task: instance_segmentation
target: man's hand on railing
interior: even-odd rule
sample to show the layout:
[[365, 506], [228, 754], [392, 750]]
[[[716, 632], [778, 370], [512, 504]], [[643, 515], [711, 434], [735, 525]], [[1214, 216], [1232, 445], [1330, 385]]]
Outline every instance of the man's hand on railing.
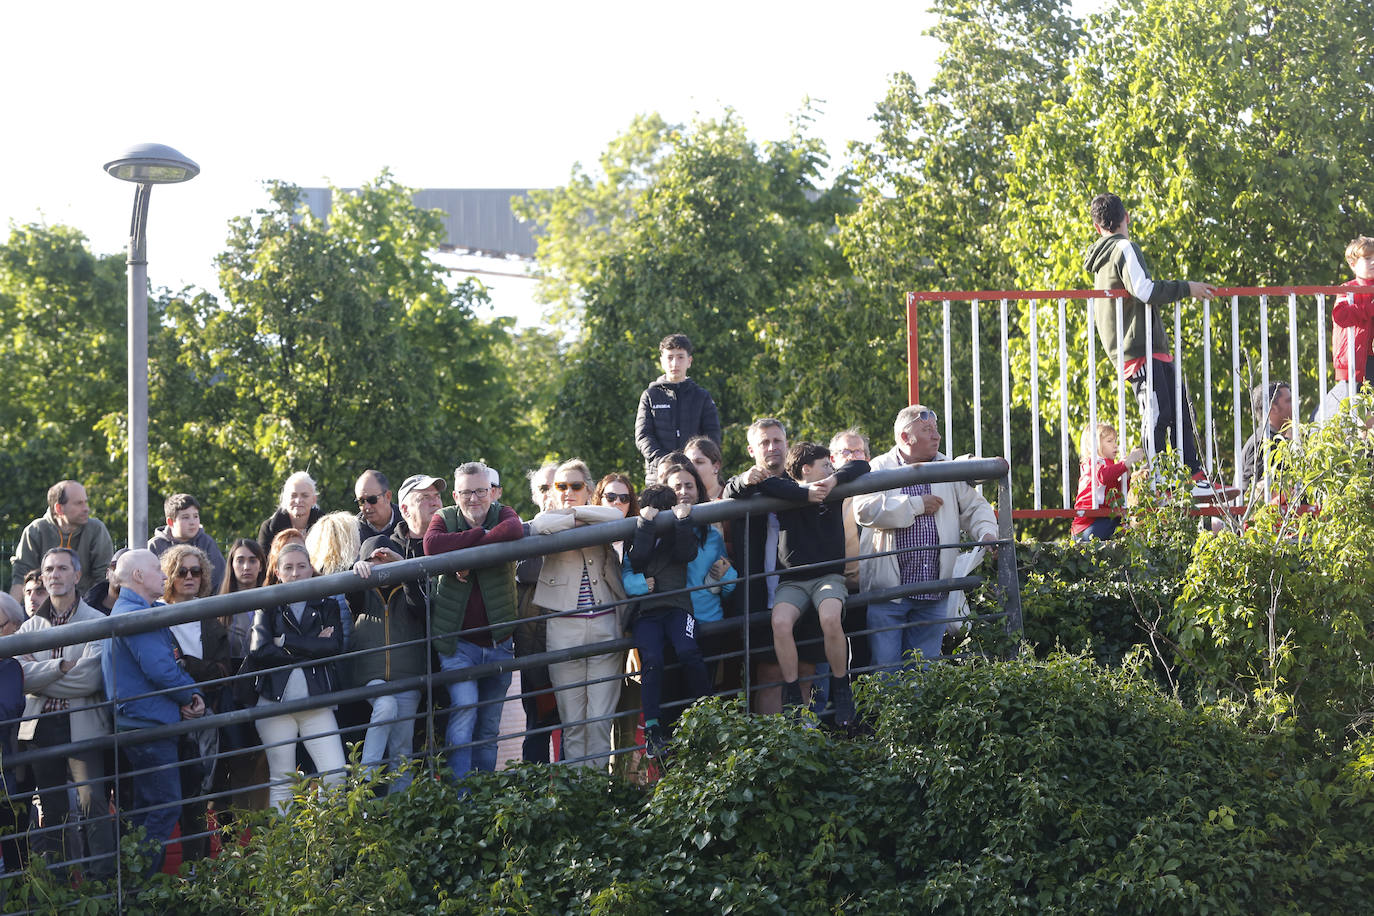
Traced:
[[1188, 281], [1189, 293], [1191, 297], [1207, 300], [1213, 298], [1216, 290], [1216, 286], [1208, 283], [1196, 281]]
[[804, 485], [808, 491], [807, 498], [810, 503], [821, 503], [826, 499], [836, 482], [835, 476], [833, 474], [825, 478]]
[[180, 707], [181, 718], [184, 720], [198, 718], [204, 716], [206, 712], [206, 708], [203, 697], [198, 693], [193, 695], [191, 703]]

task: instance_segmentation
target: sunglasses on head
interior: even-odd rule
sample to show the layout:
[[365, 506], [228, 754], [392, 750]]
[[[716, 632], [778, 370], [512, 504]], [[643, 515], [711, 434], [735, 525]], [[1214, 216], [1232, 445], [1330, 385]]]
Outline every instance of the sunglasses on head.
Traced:
[[580, 491], [584, 489], [586, 483], [579, 481], [556, 481], [553, 485], [559, 492], [565, 492], [569, 490], [575, 491]]
[[381, 498], [380, 494], [364, 496], [357, 497], [357, 502], [360, 506], [364, 504], [371, 505], [376, 505]]
[[197, 579], [201, 577], [203, 570], [199, 567], [191, 568], [179, 567], [176, 571], [177, 578], [192, 578]]
[[603, 500], [610, 502], [619, 502], [628, 505], [632, 499], [629, 493], [619, 493], [607, 492], [603, 494]]

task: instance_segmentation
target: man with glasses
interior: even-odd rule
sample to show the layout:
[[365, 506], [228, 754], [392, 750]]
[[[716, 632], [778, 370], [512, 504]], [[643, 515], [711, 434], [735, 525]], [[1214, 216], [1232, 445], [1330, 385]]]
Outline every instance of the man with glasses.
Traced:
[[[854, 498], [850, 497], [843, 501], [842, 511], [845, 533], [845, 554], [849, 559], [844, 568], [845, 585], [849, 596], [860, 592], [860, 563], [856, 558], [871, 550], [871, 531], [859, 526], [854, 511]], [[862, 632], [867, 629], [866, 617], [867, 605], [847, 606], [844, 621], [846, 632], [850, 634], [850, 671], [865, 669], [870, 662], [868, 639]], [[829, 448], [834, 462], [837, 466], [852, 460], [870, 461], [869, 440], [859, 427], [851, 427], [834, 435], [830, 441]]]
[[[108, 707], [103, 700], [102, 639], [19, 655], [27, 695], [24, 718], [17, 737], [37, 748], [85, 742], [111, 733], [112, 724]], [[87, 750], [34, 766], [42, 806], [44, 833], [32, 848], [51, 854], [56, 861], [79, 858], [78, 850], [66, 848], [63, 825], [68, 815], [68, 782], [75, 783], [83, 834], [89, 855], [97, 857], [87, 870], [99, 878], [114, 873], [116, 850], [114, 824], [107, 804], [103, 751]], [[101, 619], [103, 615], [82, 602], [76, 588], [81, 568], [78, 553], [67, 547], [49, 549], [42, 559], [41, 571], [48, 598], [20, 628], [19, 632], [39, 631], [72, 623]]]
[[379, 470], [369, 469], [361, 474], [355, 484], [355, 493], [359, 507], [358, 522], [360, 543], [377, 536], [391, 537], [393, 531], [402, 518], [400, 510], [394, 503], [388, 480]]
[[[935, 550], [935, 545], [957, 543], [963, 533], [969, 540], [996, 541], [998, 532], [995, 514], [986, 500], [965, 481], [924, 483], [852, 497], [858, 524], [872, 530], [871, 552], [890, 554], [862, 561], [860, 573], [862, 591], [914, 586], [951, 577], [958, 549], [953, 547]], [[869, 644], [873, 664], [881, 669], [895, 669], [914, 650], [927, 661], [940, 656], [946, 625], [947, 592], [919, 592], [890, 601], [873, 602], [868, 606]], [[943, 460], [936, 413], [922, 405], [910, 405], [899, 412], [894, 423], [895, 447], [871, 461], [873, 471]]]
[[[514, 561], [502, 564], [441, 574], [433, 595], [431, 616], [434, 645], [443, 671], [449, 672], [513, 658], [513, 633], [517, 612]], [[457, 467], [454, 476], [455, 506], [445, 507], [434, 515], [424, 537], [425, 553], [430, 556], [523, 537], [524, 527], [515, 511], [492, 501], [490, 468], [475, 460]], [[446, 737], [449, 766], [456, 780], [473, 770], [494, 771], [502, 706], [512, 678], [509, 669], [486, 677], [449, 682], [450, 708]]]
[[[529, 762], [551, 763], [551, 730], [560, 722], [554, 694], [546, 692], [552, 685], [547, 664], [523, 669], [520, 673], [520, 695], [526, 718], [526, 731], [535, 733], [526, 735], [522, 747], [522, 760]], [[537, 555], [516, 562], [517, 605], [519, 618], [537, 617], [541, 613], [533, 606], [533, 597], [542, 567], [542, 556]], [[549, 461], [526, 473], [530, 488], [530, 498], [536, 514], [552, 507], [553, 480], [558, 466], [556, 462]], [[515, 656], [519, 658], [546, 652], [546, 620], [520, 623], [514, 637]], [[524, 521], [523, 532], [526, 537], [531, 533], [529, 523]]]

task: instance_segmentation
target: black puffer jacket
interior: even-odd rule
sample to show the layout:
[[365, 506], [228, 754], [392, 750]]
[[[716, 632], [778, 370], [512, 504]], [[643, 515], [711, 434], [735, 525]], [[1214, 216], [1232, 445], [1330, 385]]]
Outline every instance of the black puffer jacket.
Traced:
[[[306, 604], [299, 624], [287, 604], [255, 612], [249, 652], [259, 670], [279, 666], [289, 666], [314, 659], [316, 663], [302, 667], [309, 695], [315, 696], [338, 689], [339, 682], [333, 658], [342, 651], [343, 640], [339, 602], [332, 596], [312, 600]], [[294, 667], [284, 667], [262, 673], [257, 680], [257, 693], [269, 700], [280, 701]], [[333, 634], [327, 637], [318, 635], [330, 626]], [[274, 639], [284, 635], [283, 646], [277, 646]]]
[[710, 394], [690, 378], [678, 383], [668, 382], [666, 376], [660, 376], [641, 395], [636, 422], [636, 445], [646, 461], [646, 485], [654, 482], [654, 465], [667, 454], [680, 449], [694, 436], [705, 435], [720, 444], [722, 433], [717, 408]]

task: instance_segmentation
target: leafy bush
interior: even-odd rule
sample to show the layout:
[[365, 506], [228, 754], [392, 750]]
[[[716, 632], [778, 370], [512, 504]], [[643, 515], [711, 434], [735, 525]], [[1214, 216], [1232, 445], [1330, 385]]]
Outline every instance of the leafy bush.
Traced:
[[1309, 763], [1272, 735], [1247, 731], [1222, 712], [1185, 709], [1129, 669], [1106, 671], [1085, 658], [1057, 655], [1046, 661], [945, 665], [860, 685], [860, 702], [876, 722], [872, 736], [850, 740], [777, 716], [748, 716], [733, 700], [703, 700], [683, 717], [668, 774], [652, 789], [639, 789], [579, 768], [524, 766], [470, 779], [466, 795], [433, 778], [419, 778], [405, 795], [379, 798], [357, 785], [328, 798], [301, 793], [291, 817], [258, 819], [249, 846], [232, 848], [193, 878], [154, 882], [138, 903], [148, 911], [219, 913], [340, 911], [380, 913], [781, 913], [1004, 912], [1032, 907], [1050, 912], [1244, 913], [1360, 910], [1368, 900], [1374, 856], [1366, 838], [1373, 789], [1365, 758]]

